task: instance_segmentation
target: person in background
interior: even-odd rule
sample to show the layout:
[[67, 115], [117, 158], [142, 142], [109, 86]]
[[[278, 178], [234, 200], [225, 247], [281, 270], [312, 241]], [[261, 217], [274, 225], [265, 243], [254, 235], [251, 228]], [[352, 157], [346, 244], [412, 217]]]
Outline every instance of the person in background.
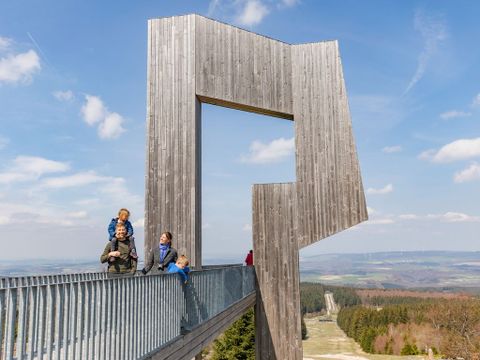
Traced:
[[137, 258], [132, 256], [131, 241], [126, 237], [127, 231], [125, 226], [122, 222], [116, 225], [115, 237], [118, 241], [117, 246], [118, 249], [114, 251], [111, 250], [111, 242], [107, 243], [103, 252], [100, 258], [101, 263], [105, 263], [108, 262], [108, 273], [118, 274], [135, 273], [137, 266]]
[[189, 262], [188, 258], [184, 255], [180, 255], [182, 256], [179, 256], [176, 262], [174, 264], [173, 262], [169, 264], [168, 269], [168, 273], [178, 273], [181, 278], [183, 283], [187, 285], [188, 279], [188, 274], [190, 270], [188, 267], [189, 263]]
[[145, 275], [150, 271], [156, 263], [158, 272], [163, 272], [167, 271], [168, 265], [177, 261], [177, 251], [171, 246], [172, 238], [172, 234], [169, 232], [163, 232], [160, 237], [159, 246], [154, 248], [150, 253], [148, 257], [145, 262], [145, 267], [140, 271]]
[[253, 264], [253, 250], [250, 250], [246, 257], [244, 263], [245, 261], [246, 266], [252, 266]]
[[130, 242], [132, 251], [131, 256], [134, 258], [138, 258], [135, 245], [133, 234], [133, 227], [129, 219], [130, 214], [129, 209], [123, 208], [118, 211], [118, 217], [112, 219], [108, 227], [109, 239], [111, 243], [111, 251], [113, 252], [117, 250], [118, 245], [116, 236], [115, 236], [117, 224], [124, 224], [126, 231], [126, 237]]

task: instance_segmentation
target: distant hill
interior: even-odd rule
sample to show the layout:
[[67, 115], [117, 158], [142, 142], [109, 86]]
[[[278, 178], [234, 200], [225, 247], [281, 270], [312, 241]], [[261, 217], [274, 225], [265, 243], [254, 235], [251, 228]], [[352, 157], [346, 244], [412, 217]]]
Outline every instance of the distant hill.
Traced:
[[415, 288], [454, 291], [458, 290], [480, 293], [480, 252], [421, 251], [416, 252], [389, 252], [358, 254], [331, 254], [302, 257], [300, 263], [301, 281], [307, 281], [320, 282], [325, 284], [387, 289], [392, 288]]
[[35, 260], [4, 261], [0, 262], [0, 277], [12, 277], [38, 275], [65, 274], [72, 273], [100, 272], [104, 271], [104, 267], [98, 260], [94, 261], [86, 260], [54, 260], [41, 259]]

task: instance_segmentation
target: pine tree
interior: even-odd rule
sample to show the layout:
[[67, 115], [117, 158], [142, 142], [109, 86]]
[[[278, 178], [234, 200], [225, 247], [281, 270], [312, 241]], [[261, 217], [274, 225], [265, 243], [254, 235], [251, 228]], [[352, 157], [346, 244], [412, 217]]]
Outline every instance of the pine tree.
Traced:
[[306, 325], [304, 320], [304, 316], [302, 313], [301, 318], [301, 330], [302, 340], [305, 340], [307, 337], [307, 330]]
[[253, 309], [250, 309], [228, 329], [225, 332], [220, 338], [214, 341], [213, 351], [214, 349], [212, 360], [255, 360], [255, 334], [254, 313]]

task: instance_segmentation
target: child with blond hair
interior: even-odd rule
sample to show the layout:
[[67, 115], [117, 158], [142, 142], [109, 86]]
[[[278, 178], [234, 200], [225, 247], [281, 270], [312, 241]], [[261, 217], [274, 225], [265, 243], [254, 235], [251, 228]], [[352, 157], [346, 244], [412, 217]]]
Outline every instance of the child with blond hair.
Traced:
[[[109, 238], [112, 252], [117, 251], [118, 247], [118, 241], [116, 237], [116, 228], [118, 224], [123, 224], [126, 230], [126, 234], [125, 237], [129, 240], [129, 244], [131, 251], [130, 256], [135, 259], [138, 258], [135, 245], [133, 234], [133, 227], [129, 219], [130, 215], [130, 211], [125, 208], [121, 208], [118, 213], [117, 217], [112, 219], [108, 227]], [[110, 259], [111, 262], [115, 259]]]
[[168, 273], [178, 273], [184, 283], [187, 284], [188, 280], [188, 274], [190, 270], [188, 266], [189, 265], [189, 261], [187, 257], [185, 255], [180, 255], [175, 263], [171, 262], [168, 266]]

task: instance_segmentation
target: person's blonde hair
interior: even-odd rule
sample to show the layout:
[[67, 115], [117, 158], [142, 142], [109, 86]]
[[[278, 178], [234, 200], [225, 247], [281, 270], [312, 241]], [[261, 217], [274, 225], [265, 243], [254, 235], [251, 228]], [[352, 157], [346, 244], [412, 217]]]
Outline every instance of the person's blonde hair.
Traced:
[[128, 218], [130, 216], [130, 212], [129, 210], [125, 208], [121, 208], [118, 213], [118, 217], [119, 216], [123, 213], [126, 213]]
[[189, 261], [187, 257], [184, 255], [182, 255], [178, 257], [177, 262], [186, 266], [190, 265], [189, 264]]

